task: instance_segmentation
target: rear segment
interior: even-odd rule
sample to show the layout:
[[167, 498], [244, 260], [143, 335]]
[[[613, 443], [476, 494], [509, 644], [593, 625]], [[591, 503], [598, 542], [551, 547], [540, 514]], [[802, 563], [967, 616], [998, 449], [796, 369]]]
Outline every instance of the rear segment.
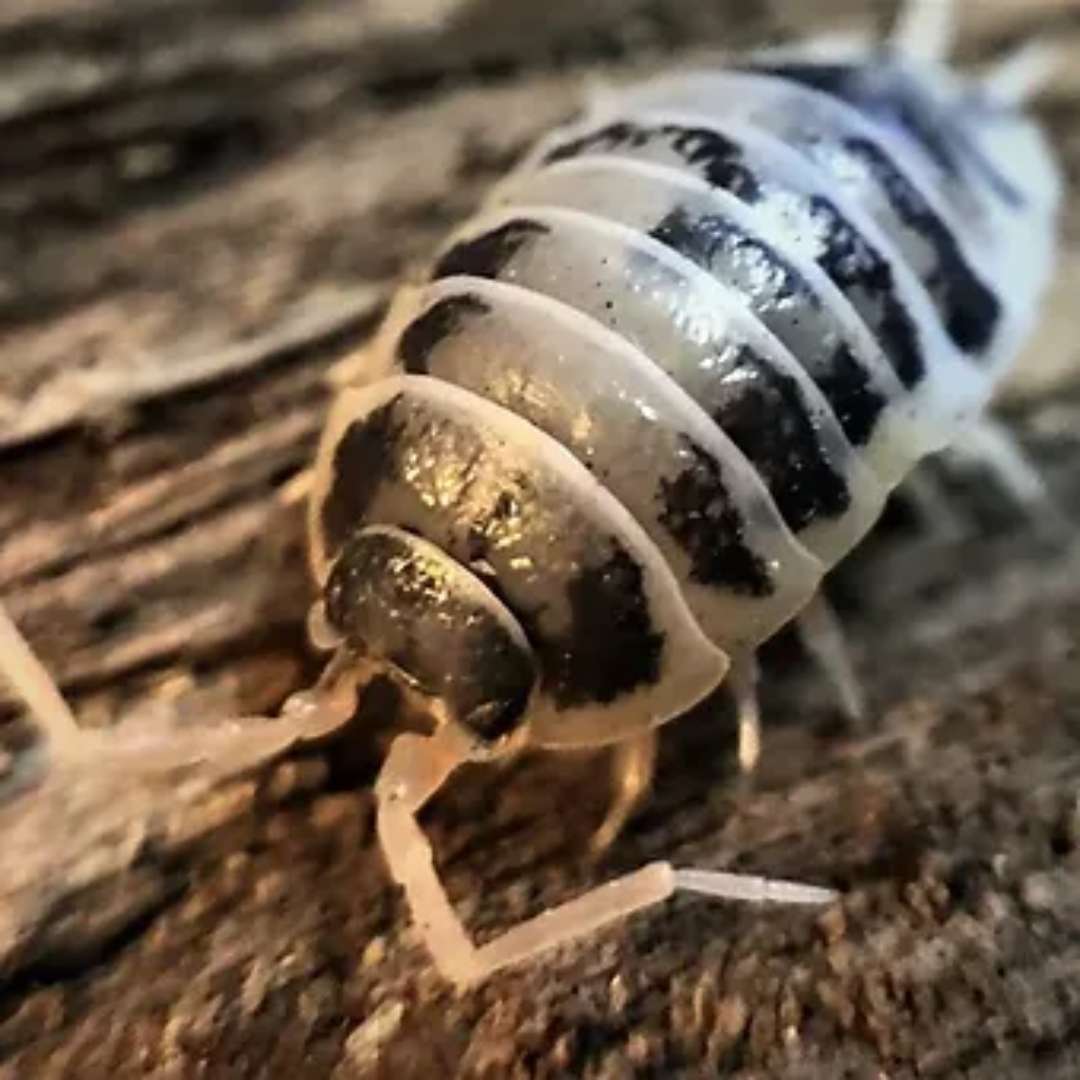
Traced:
[[[953, 440], [957, 429], [978, 415], [1030, 330], [1052, 265], [1061, 179], [1046, 143], [1021, 105], [1037, 74], [1037, 50], [1028, 64], [1023, 53], [983, 77], [963, 78], [945, 64], [944, 4], [928, 1], [890, 44], [828, 41], [756, 54], [731, 70], [682, 73], [653, 80], [604, 101], [585, 119], [544, 139], [508, 187], [510, 192], [547, 186], [552, 171], [568, 163], [617, 161], [677, 171], [743, 203], [751, 228], [818, 264], [875, 336], [914, 406], [916, 425], [909, 447], [913, 458]], [[642, 198], [607, 201], [615, 215]], [[897, 401], [890, 397], [885, 414], [893, 414]]]

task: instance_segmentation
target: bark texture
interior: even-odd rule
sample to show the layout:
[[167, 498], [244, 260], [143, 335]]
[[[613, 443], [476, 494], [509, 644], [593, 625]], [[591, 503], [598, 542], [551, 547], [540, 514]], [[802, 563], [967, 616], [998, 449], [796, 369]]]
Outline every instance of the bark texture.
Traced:
[[[583, 841], [602, 814], [605, 762], [592, 756], [539, 758], [459, 777], [424, 819], [455, 901], [481, 937], [650, 858], [832, 883], [846, 898], [822, 916], [681, 899], [459, 998], [431, 970], [371, 837], [369, 782], [395, 711], [378, 686], [346, 733], [297, 749], [262, 731], [245, 757], [171, 793], [133, 791], [120, 773], [84, 801], [77, 784], [56, 787], [43, 819], [72, 842], [16, 897], [12, 820], [1, 816], [0, 1077], [785, 1077], [1075, 1077], [1080, 1071], [1080, 553], [1069, 530], [1017, 514], [984, 475], [950, 473], [952, 531], [897, 509], [832, 583], [871, 700], [872, 730], [857, 737], [838, 731], [827, 692], [786, 637], [766, 650], [766, 766], [753, 792], [735, 786], [730, 718], [723, 702], [668, 728], [654, 800], [601, 867], [582, 862]], [[892, 5], [684, 0], [307, 0], [8, 0], [0, 19], [0, 595], [90, 727], [172, 724], [271, 711], [317, 672], [301, 626], [310, 599], [298, 512], [277, 495], [309, 458], [327, 400], [326, 369], [366, 339], [401, 268], [433, 246], [540, 130], [572, 112], [588, 84], [773, 37], [848, 25], [887, 26]], [[1074, 524], [1080, 514], [1080, 374], [1074, 298], [1080, 294], [1080, 201], [1067, 206], [1062, 263], [1041, 331], [1008, 391], [1007, 416]], [[1080, 20], [1070, 0], [972, 0], [960, 4], [960, 54], [974, 60], [1042, 31], [1063, 42], [1071, 58], [1039, 105], [1074, 180], [1080, 160]], [[22, 729], [0, 711], [0, 743], [17, 748]], [[125, 800], [135, 809], [117, 826], [106, 814]]]

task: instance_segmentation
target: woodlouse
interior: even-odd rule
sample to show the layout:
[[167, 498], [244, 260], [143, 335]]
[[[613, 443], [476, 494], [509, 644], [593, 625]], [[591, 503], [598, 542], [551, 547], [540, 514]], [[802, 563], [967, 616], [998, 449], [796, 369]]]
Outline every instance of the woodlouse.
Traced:
[[[439, 722], [434, 736], [399, 735], [377, 782], [379, 840], [442, 973], [462, 984], [668, 896], [677, 888], [730, 897], [820, 903], [833, 895], [825, 889], [655, 863], [513, 929], [478, 950], [468, 939], [438, 880], [415, 815], [461, 762], [498, 759], [523, 746], [616, 746], [618, 791], [597, 843], [609, 843], [650, 781], [657, 726], [689, 709], [727, 678], [739, 701], [741, 763], [750, 769], [760, 752], [754, 650], [796, 617], [855, 712], [858, 697], [829, 613], [815, 597], [824, 576], [876, 522], [888, 493], [926, 455], [970, 431], [1009, 468], [1008, 447], [976, 422], [1029, 330], [1052, 263], [1059, 181], [1050, 154], [1020, 107], [1038, 76], [1039, 54], [1025, 52], [979, 80], [963, 80], [945, 67], [944, 4], [912, 3], [888, 44], [831, 41], [754, 54], [728, 71], [680, 73], [595, 101], [582, 119], [546, 137], [437, 256], [426, 279], [402, 290], [372, 348], [354, 365], [329, 419], [315, 466], [309, 516], [311, 564], [322, 594], [310, 617], [314, 640], [337, 654], [308, 708], [346, 711], [363, 670], [389, 669]], [[33, 667], [14, 639], [3, 644], [8, 669]], [[31, 703], [42, 716], [61, 707], [46, 695]]]

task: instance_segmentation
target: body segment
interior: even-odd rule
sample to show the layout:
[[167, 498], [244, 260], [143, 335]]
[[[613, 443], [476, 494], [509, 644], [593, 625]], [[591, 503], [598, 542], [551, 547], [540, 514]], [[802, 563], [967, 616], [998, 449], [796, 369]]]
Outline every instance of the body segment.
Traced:
[[676, 887], [731, 898], [823, 903], [828, 890], [654, 864], [520, 926], [478, 950], [467, 938], [439, 883], [415, 815], [459, 763], [501, 756], [509, 741], [552, 747], [617, 745], [616, 798], [594, 842], [609, 844], [648, 787], [656, 756], [654, 729], [726, 683], [738, 702], [740, 764], [751, 769], [760, 751], [754, 650], [792, 619], [838, 689], [845, 712], [857, 714], [862, 699], [835, 619], [818, 592], [822, 580], [876, 522], [888, 494], [922, 459], [972, 430], [1027, 332], [1052, 263], [1058, 178], [1039, 135], [1017, 106], [1028, 76], [1015, 61], [984, 82], [965, 81], [942, 65], [941, 4], [918, 0], [891, 45], [767, 51], [721, 72], [681, 72], [607, 97], [577, 121], [544, 137], [476, 215], [447, 240], [414, 286], [402, 292], [330, 422], [320, 452], [310, 518], [312, 559], [328, 620], [348, 649], [381, 662], [430, 697], [443, 724], [432, 738], [399, 737], [378, 783], [380, 836], [395, 879], [403, 885], [442, 971], [462, 985], [668, 896]]
[[[309, 615], [312, 644], [335, 652], [316, 686], [287, 700], [278, 723], [205, 735], [85, 732], [0, 606], [0, 671], [37, 722], [58, 790], [83, 769], [172, 791], [177, 776], [241, 776], [298, 740], [319, 740], [354, 717], [359, 686], [385, 674], [429, 717], [433, 733], [397, 735], [375, 785], [381, 847], [440, 972], [463, 986], [684, 890], [719, 898], [824, 905], [836, 894], [823, 887], [653, 862], [475, 947], [444, 892], [416, 815], [461, 764], [506, 758], [517, 749], [615, 746], [616, 796], [593, 847], [608, 845], [650, 786], [658, 729], [725, 685], [737, 698], [740, 764], [751, 769], [760, 750], [755, 649], [791, 620], [834, 681], [848, 714], [860, 712], [860, 690], [820, 582], [874, 524], [888, 493], [928, 453], [961, 439], [1028, 501], [1042, 486], [998, 425], [972, 427], [1030, 327], [1051, 268], [1059, 177], [1039, 134], [1020, 108], [1038, 80], [1040, 53], [1020, 53], [980, 80], [966, 80], [944, 66], [947, 2], [911, 0], [891, 43], [815, 46], [753, 55], [725, 72], [684, 72], [614, 95], [541, 142], [476, 215], [445, 242], [415, 286], [404, 290], [331, 412], [310, 479], [309, 558], [319, 595]], [[0, 796], [32, 798], [39, 776], [33, 767]]]
[[[568, 547], [567, 521], [501, 564], [502, 520], [543, 520], [542, 500], [529, 476], [557, 457], [574, 496], [600, 522], [614, 515], [639, 529], [634, 567], [654, 566], [686, 604], [676, 623], [695, 626], [719, 655], [741, 661], [805, 607], [827, 573], [876, 521], [887, 494], [926, 454], [947, 444], [976, 419], [1015, 349], [1049, 268], [1056, 184], [1045, 152], [1021, 168], [1002, 148], [1039, 143], [1019, 111], [937, 66], [886, 49], [834, 55], [813, 49], [753, 55], [728, 71], [679, 73], [613, 95], [571, 126], [549, 134], [492, 194], [487, 206], [446, 241], [421, 282], [396, 302], [360, 376], [372, 395], [404, 378], [410, 405], [389, 403], [350, 432], [332, 422], [324, 439], [311, 545], [320, 578], [351, 530], [378, 524], [415, 531], [491, 585], [544, 666], [596, 664], [568, 656], [584, 645], [554, 631], [566, 622], [566, 584], [581, 555]], [[368, 502], [406, 422], [412, 462], [440, 460], [442, 471], [408, 511], [385, 488]], [[479, 447], [416, 413], [423, 407], [497, 422], [515, 431], [514, 452], [487, 452], [483, 484], [472, 474]], [[621, 715], [614, 696], [606, 720], [583, 721], [581, 741], [607, 741], [658, 723], [658, 717]], [[501, 482], [505, 490], [457, 519], [462, 503]], [[1007, 281], [1005, 269], [1019, 258], [1028, 262], [1022, 282]], [[627, 670], [643, 654], [624, 643]], [[687, 704], [687, 684], [671, 699]]]

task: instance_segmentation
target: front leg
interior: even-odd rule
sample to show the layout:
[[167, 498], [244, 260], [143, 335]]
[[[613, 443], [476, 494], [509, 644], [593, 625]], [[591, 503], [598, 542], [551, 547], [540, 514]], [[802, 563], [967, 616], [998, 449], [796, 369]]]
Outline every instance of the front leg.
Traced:
[[589, 846], [593, 855], [599, 857], [612, 845], [651, 789], [655, 772], [658, 746], [658, 736], [654, 728], [620, 743], [614, 747], [611, 772], [613, 793], [603, 821], [591, 838]]
[[758, 690], [759, 666], [754, 652], [747, 652], [733, 658], [728, 678], [730, 689], [736, 705], [737, 735], [738, 746], [737, 755], [740, 769], [745, 776], [751, 776], [756, 770], [762, 749], [761, 718]]
[[992, 416], [985, 416], [964, 432], [947, 454], [961, 463], [985, 468], [1018, 508], [1032, 514], [1037, 514], [1066, 529], [1066, 515], [1055, 503], [1040, 472], [1005, 425]]
[[865, 702], [861, 685], [854, 668], [841, 621], [820, 589], [795, 620], [795, 627], [804, 647], [831, 684], [846, 719], [854, 726], [862, 725], [865, 715]]

